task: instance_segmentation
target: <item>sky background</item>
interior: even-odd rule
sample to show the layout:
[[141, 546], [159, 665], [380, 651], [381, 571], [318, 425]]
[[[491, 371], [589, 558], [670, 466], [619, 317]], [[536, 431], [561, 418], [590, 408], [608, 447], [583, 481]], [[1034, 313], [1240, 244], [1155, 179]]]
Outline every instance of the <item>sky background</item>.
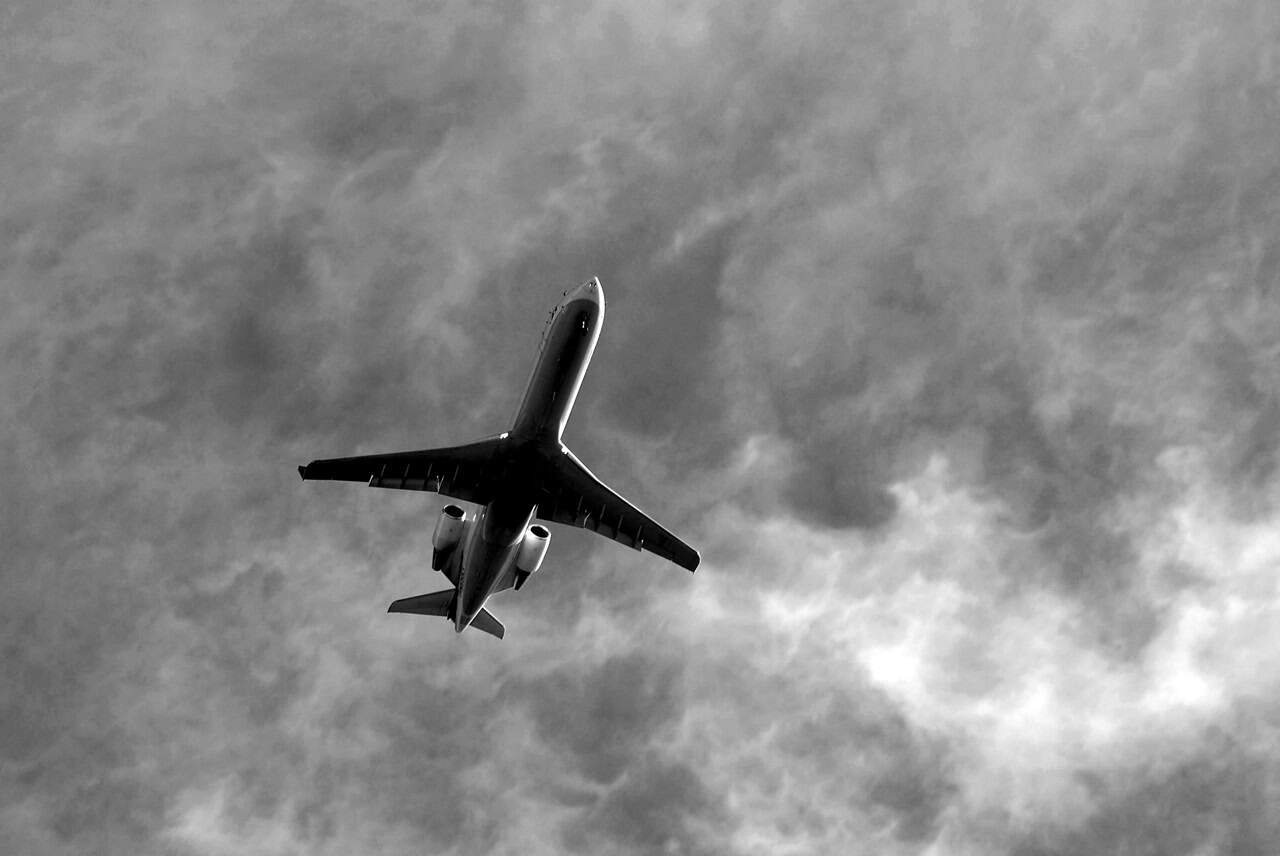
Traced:
[[[1275, 854], [1280, 833], [1280, 6], [1270, 0], [861, 1], [856, 3], [18, 2], [0, 12], [0, 630], [0, 852], [19, 854], [555, 854]], [[440, 496], [299, 481], [295, 467], [314, 458], [449, 445], [505, 430], [519, 400], [546, 314], [563, 290], [597, 274], [605, 285], [607, 321], [565, 440], [596, 473], [702, 551], [697, 574], [559, 526], [543, 569], [522, 592], [494, 599], [506, 640], [384, 610], [391, 600], [443, 587], [428, 558]]]

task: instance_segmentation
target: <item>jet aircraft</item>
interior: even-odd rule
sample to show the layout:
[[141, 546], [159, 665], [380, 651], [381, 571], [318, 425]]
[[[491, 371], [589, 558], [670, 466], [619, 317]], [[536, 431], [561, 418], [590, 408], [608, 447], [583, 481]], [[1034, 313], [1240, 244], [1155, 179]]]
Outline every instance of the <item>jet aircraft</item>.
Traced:
[[649, 551], [693, 572], [700, 561], [696, 551], [595, 477], [560, 440], [599, 336], [604, 314], [603, 290], [597, 277], [566, 292], [548, 317], [534, 368], [510, 431], [466, 445], [397, 453], [319, 460], [297, 468], [303, 480], [361, 481], [373, 487], [436, 492], [477, 506], [472, 512], [452, 503], [444, 506], [433, 533], [431, 567], [444, 573], [454, 588], [394, 601], [387, 611], [443, 616], [460, 632], [470, 625], [502, 639], [505, 628], [484, 606], [493, 593], [520, 588], [541, 566], [550, 542], [550, 531], [536, 520], [588, 529], [634, 549]]

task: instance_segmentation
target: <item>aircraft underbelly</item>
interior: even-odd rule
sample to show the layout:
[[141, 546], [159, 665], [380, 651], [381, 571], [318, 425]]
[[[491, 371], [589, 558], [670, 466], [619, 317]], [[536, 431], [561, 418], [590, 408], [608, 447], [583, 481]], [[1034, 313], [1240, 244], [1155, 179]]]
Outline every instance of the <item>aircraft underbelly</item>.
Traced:
[[523, 434], [553, 431], [558, 440], [572, 407], [599, 334], [599, 305], [588, 300], [578, 300], [567, 304], [553, 325], [541, 351], [519, 410], [513, 433]]
[[534, 510], [532, 505], [501, 498], [478, 512], [466, 549], [462, 555], [459, 576], [458, 617], [467, 624], [483, 608], [489, 596], [501, 588], [500, 583], [505, 579], [513, 576], [512, 571], [525, 529], [532, 518]]
[[462, 618], [468, 623], [483, 606], [509, 561], [514, 561], [515, 548], [487, 544], [478, 538], [479, 543], [470, 556], [464, 555], [459, 594], [459, 607]]

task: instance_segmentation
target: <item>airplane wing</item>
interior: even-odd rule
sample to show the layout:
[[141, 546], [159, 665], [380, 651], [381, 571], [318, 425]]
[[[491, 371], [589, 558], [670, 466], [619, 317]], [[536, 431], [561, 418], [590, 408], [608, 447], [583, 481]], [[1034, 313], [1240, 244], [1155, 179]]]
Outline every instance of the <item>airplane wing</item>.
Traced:
[[432, 491], [473, 503], [486, 504], [492, 500], [501, 472], [494, 459], [502, 438], [494, 438], [460, 446], [396, 453], [318, 460], [298, 468], [300, 476], [307, 480], [337, 480], [366, 482], [369, 486], [397, 489]]
[[540, 482], [537, 515], [539, 519], [588, 529], [632, 548], [651, 552], [691, 571], [697, 568], [700, 558], [696, 551], [612, 490], [591, 473], [566, 447], [561, 446], [562, 454], [549, 456], [545, 461], [550, 470]]

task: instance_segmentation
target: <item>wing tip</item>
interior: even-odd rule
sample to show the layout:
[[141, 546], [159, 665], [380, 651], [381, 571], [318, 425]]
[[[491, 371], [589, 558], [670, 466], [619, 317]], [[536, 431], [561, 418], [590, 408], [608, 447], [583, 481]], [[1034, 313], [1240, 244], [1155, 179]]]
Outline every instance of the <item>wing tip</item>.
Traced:
[[306, 465], [300, 465], [297, 467], [299, 475], [301, 479], [305, 480], [307, 479], [306, 472]]

